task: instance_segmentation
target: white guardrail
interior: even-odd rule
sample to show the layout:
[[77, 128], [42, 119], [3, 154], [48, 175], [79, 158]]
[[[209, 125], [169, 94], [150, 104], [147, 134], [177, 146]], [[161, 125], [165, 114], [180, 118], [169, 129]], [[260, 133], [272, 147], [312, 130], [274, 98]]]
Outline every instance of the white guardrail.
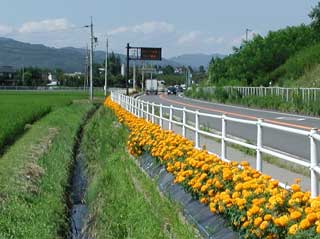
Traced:
[[[223, 89], [224, 89], [230, 94], [236, 92], [237, 92], [243, 96], [277, 96], [281, 97], [284, 101], [292, 101], [294, 97], [300, 97], [302, 101], [307, 102], [312, 102], [316, 101], [320, 99], [320, 88], [295, 88], [273, 87], [250, 87], [230, 86], [224, 86]], [[214, 93], [216, 87], [212, 86], [208, 86], [206, 87], [199, 87], [201, 88], [207, 93]]]
[[[247, 148], [256, 150], [256, 170], [262, 172], [262, 153], [264, 153], [310, 169], [311, 185], [311, 197], [316, 197], [319, 193], [319, 183], [318, 176], [320, 173], [320, 168], [318, 164], [316, 141], [320, 141], [320, 136], [317, 132], [317, 129], [312, 129], [308, 131], [278, 125], [265, 122], [261, 119], [257, 119], [256, 121], [230, 117], [225, 115], [217, 115], [200, 112], [198, 110], [194, 111], [186, 108], [181, 108], [148, 102], [133, 97], [127, 96], [116, 91], [111, 91], [111, 99], [120, 105], [125, 109], [138, 117], [143, 118], [154, 123], [158, 120], [160, 127], [163, 127], [163, 122], [167, 121], [169, 126], [169, 130], [172, 130], [173, 123], [174, 124], [182, 127], [182, 136], [186, 138], [186, 128], [194, 132], [195, 146], [196, 148], [200, 148], [200, 134], [221, 140], [221, 159], [228, 162], [230, 161], [226, 158], [226, 143], [233, 143]], [[262, 128], [269, 128], [304, 136], [309, 137], [310, 145], [310, 161], [305, 161], [293, 156], [280, 151], [264, 147], [262, 143]], [[251, 144], [232, 138], [227, 137], [227, 121], [240, 123], [250, 125], [256, 125], [257, 129], [257, 133], [256, 144]], [[222, 132], [219, 134], [205, 131], [200, 128], [200, 116], [218, 119], [221, 119]], [[187, 124], [186, 117], [187, 112], [188, 113], [194, 114], [194, 126]], [[174, 116], [174, 112], [180, 112], [182, 113], [182, 121], [177, 121]], [[169, 110], [168, 118], [164, 117], [164, 109]], [[288, 186], [282, 183], [279, 184], [283, 187], [288, 188]], [[156, 110], [160, 114], [155, 114]]]

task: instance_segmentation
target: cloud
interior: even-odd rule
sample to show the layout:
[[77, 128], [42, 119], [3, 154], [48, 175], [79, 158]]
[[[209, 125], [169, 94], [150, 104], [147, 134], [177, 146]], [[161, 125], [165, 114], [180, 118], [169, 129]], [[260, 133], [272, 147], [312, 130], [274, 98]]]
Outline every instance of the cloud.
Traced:
[[116, 35], [127, 32], [130, 30], [126, 27], [117, 27], [119, 28], [112, 29], [112, 30], [108, 32], [108, 35]]
[[47, 32], [59, 30], [65, 30], [69, 28], [74, 27], [74, 25], [68, 22], [68, 20], [64, 18], [59, 18], [61, 19], [48, 19], [40, 21], [30, 21], [22, 24], [22, 25], [18, 30], [19, 33], [23, 33], [42, 32]]
[[5, 35], [11, 33], [13, 30], [13, 28], [9, 26], [0, 24], [0, 35]]
[[179, 37], [177, 41], [179, 45], [180, 44], [188, 44], [193, 43], [199, 40], [199, 39], [201, 35], [202, 34], [198, 31], [190, 31], [192, 32], [185, 33]]
[[225, 39], [222, 37], [215, 37], [211, 36], [207, 38], [203, 41], [206, 43], [209, 44], [221, 44], [223, 43]]
[[138, 25], [134, 26], [133, 30], [134, 32], [148, 34], [156, 32], [167, 33], [173, 32], [175, 29], [173, 25], [166, 22], [159, 22], [153, 21], [151, 22], [146, 22], [140, 25]]
[[151, 21], [149, 22], [145, 22], [141, 24], [132, 26], [123, 26], [113, 29], [107, 33], [109, 34], [107, 35], [116, 35], [124, 33], [141, 33], [145, 34], [160, 33], [169, 33], [174, 32], [175, 29], [173, 25], [166, 22]]

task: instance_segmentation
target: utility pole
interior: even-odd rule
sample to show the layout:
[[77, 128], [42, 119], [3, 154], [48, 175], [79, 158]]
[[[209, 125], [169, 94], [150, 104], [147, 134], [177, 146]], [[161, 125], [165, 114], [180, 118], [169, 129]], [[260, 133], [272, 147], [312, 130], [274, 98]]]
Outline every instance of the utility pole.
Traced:
[[129, 62], [130, 58], [129, 54], [130, 46], [128, 42], [127, 44], [127, 48], [126, 46], [127, 50], [127, 62], [126, 77], [126, 95], [129, 95], [128, 83], [129, 79]]
[[144, 61], [142, 64], [142, 83], [141, 81], [142, 92], [144, 92], [144, 80], [145, 66]]
[[90, 99], [92, 102], [93, 98], [93, 50], [94, 42], [93, 29], [93, 25], [92, 16], [91, 18], [91, 22], [90, 26], [91, 32], [91, 42], [90, 59]]
[[135, 91], [136, 87], [136, 65], [134, 60], [133, 65], [133, 88]]
[[246, 42], [248, 42], [248, 33], [252, 31], [253, 30], [251, 30], [247, 28], [246, 31]]
[[108, 73], [108, 37], [106, 40], [106, 52], [105, 67], [105, 79], [104, 92], [105, 97], [107, 94], [107, 89]]
[[89, 63], [88, 65], [89, 60], [88, 47], [88, 43], [85, 50], [85, 71], [84, 86], [84, 91], [86, 91], [86, 87], [88, 86], [88, 73]]
[[24, 86], [24, 64], [22, 67], [22, 83]]

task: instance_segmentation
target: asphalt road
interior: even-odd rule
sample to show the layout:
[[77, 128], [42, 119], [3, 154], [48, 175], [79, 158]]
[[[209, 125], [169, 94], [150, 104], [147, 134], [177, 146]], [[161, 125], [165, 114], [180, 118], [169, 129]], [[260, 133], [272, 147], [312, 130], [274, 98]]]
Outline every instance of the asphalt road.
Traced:
[[[270, 123], [296, 128], [309, 131], [312, 128], [320, 128], [320, 118], [291, 114], [249, 108], [222, 104], [200, 101], [178, 96], [166, 95], [144, 95], [139, 98], [150, 102], [161, 103], [164, 105], [172, 105], [176, 107], [185, 107], [192, 110], [198, 110], [202, 112], [219, 115], [226, 114], [231, 117], [252, 120], [256, 120], [257, 118], [261, 118]], [[264, 146], [282, 151], [309, 161], [310, 155], [310, 149], [309, 138], [305, 136], [301, 136], [294, 134], [268, 128], [264, 128], [262, 141]], [[227, 134], [233, 136], [237, 137], [252, 143], [256, 143], [257, 131], [256, 126], [254, 126], [232, 122], [227, 122]], [[204, 117], [200, 117], [200, 124], [207, 127], [220, 131], [221, 131], [221, 120]], [[187, 120], [193, 122], [194, 122], [194, 115], [187, 114]], [[320, 145], [317, 141], [318, 157], [319, 159]], [[182, 117], [182, 115], [177, 112], [173, 112], [175, 116]]]

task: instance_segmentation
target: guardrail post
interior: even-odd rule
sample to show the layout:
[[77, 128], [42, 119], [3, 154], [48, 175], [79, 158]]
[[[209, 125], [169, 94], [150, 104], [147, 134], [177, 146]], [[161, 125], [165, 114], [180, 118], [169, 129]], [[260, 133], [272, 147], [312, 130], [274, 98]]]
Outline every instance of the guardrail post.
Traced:
[[137, 111], [138, 117], [142, 118], [141, 117], [141, 100], [138, 100], [137, 105], [137, 110], [138, 112]]
[[127, 96], [126, 99], [126, 107], [127, 111], [130, 111], [129, 104], [129, 96]]
[[316, 167], [318, 163], [317, 160], [317, 155], [316, 144], [315, 140], [313, 136], [316, 134], [317, 134], [317, 129], [313, 128], [315, 129], [311, 129], [310, 134], [310, 160], [311, 164], [310, 166], [311, 184], [311, 197], [314, 198], [318, 196], [319, 192], [319, 185], [317, 172], [314, 169], [314, 167]]
[[146, 102], [146, 120], [149, 121], [149, 102]]
[[195, 112], [195, 147], [198, 148], [199, 148], [200, 143], [199, 142], [199, 112], [197, 109]]
[[221, 141], [221, 159], [224, 160], [226, 159], [226, 145], [225, 141], [226, 135], [226, 122], [225, 118], [226, 116], [224, 113], [222, 116], [222, 124]]
[[169, 130], [172, 130], [172, 125], [173, 111], [173, 107], [174, 106], [170, 105], [169, 116]]
[[138, 101], [135, 97], [134, 102], [134, 113], [137, 117], [137, 103]]
[[142, 100], [141, 103], [141, 116], [139, 117], [144, 118], [144, 104]]
[[129, 101], [130, 100], [129, 96], [126, 96], [126, 107], [127, 111], [130, 111], [130, 107], [128, 106], [130, 106]]
[[151, 122], [154, 123], [155, 123], [155, 119], [154, 115], [155, 113], [155, 105], [153, 101], [151, 105], [152, 106], [151, 117]]
[[256, 158], [256, 170], [262, 172], [262, 156], [261, 152], [262, 146], [262, 124], [263, 120], [259, 118], [257, 121], [257, 141]]
[[162, 104], [160, 104], [159, 109], [159, 124], [162, 129], [163, 127], [163, 109]]
[[182, 136], [185, 137], [186, 137], [186, 109], [184, 106], [183, 111], [182, 126]]

